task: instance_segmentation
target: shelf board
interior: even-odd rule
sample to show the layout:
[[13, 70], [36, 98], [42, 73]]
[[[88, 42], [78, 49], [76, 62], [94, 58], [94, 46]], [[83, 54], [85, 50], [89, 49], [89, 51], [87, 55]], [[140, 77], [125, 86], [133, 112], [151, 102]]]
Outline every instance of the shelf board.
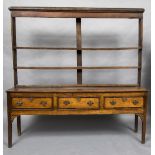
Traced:
[[19, 66], [14, 69], [35, 69], [50, 70], [57, 70], [62, 69], [60, 70], [65, 70], [76, 69], [74, 70], [79, 69], [137, 69], [141, 67], [133, 66], [105, 66], [91, 67], [93, 66], [85, 67], [80, 66], [76, 67], [38, 67], [28, 66], [30, 67], [23, 66]]

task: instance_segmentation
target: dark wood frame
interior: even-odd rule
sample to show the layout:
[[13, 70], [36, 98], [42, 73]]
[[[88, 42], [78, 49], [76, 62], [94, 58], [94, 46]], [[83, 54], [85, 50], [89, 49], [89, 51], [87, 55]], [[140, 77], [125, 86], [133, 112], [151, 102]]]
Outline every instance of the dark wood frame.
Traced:
[[[138, 8], [129, 8], [124, 9], [118, 8], [113, 9], [97, 8], [52, 8], [48, 7], [44, 8], [40, 7], [10, 7], [9, 9], [11, 12], [11, 18], [12, 40], [13, 61], [14, 77], [14, 86], [18, 88], [18, 69], [36, 69], [49, 70], [53, 69], [55, 70], [62, 69], [66, 70], [67, 69], [73, 69], [77, 70], [77, 84], [82, 84], [82, 70], [85, 69], [138, 69], [138, 74], [137, 85], [135, 86], [141, 86], [141, 78], [142, 58], [143, 36], [143, 15], [144, 9]], [[18, 17], [22, 17], [55, 18], [76, 18], [76, 34], [77, 46], [76, 48], [70, 47], [66, 48], [62, 47], [58, 48], [54, 47], [25, 47], [17, 46], [16, 41], [16, 18]], [[81, 18], [125, 18], [138, 19], [139, 22], [138, 27], [139, 31], [138, 38], [138, 47], [119, 47], [113, 48], [82, 48], [81, 24]], [[69, 50], [67, 51], [77, 50], [77, 67], [35, 67], [31, 66], [27, 67], [21, 66], [17, 66], [17, 50], [20, 49], [24, 49], [26, 50], [31, 49], [36, 51], [37, 50], [51, 50], [49, 51], [58, 50]], [[86, 67], [82, 66], [82, 51], [91, 51], [100, 50], [104, 51], [106, 50], [111, 51], [113, 50], [118, 51], [118, 50], [123, 52], [126, 51], [135, 50], [133, 49], [138, 50], [138, 66], [106, 66], [92, 67], [94, 66]], [[131, 84], [127, 85], [125, 86], [131, 86], [129, 85]], [[130, 85], [133, 86], [133, 84]]]
[[[14, 75], [14, 88], [7, 91], [8, 122], [8, 147], [12, 147], [12, 122], [16, 116], [17, 118], [17, 127], [18, 135], [21, 135], [21, 115], [64, 115], [103, 114], [135, 114], [135, 131], [138, 132], [138, 115], [142, 121], [142, 143], [145, 143], [146, 122], [147, 100], [147, 90], [142, 88], [141, 87], [141, 79], [142, 59], [143, 37], [143, 15], [144, 9], [138, 8], [76, 8], [70, 7], [72, 8], [31, 7], [10, 7], [9, 9], [11, 12], [11, 20], [12, 42], [13, 65]], [[16, 17], [26, 17], [49, 18], [76, 18], [76, 48], [72, 47], [33, 47], [17, 46], [16, 39]], [[138, 47], [134, 47], [98, 48], [82, 48], [81, 22], [81, 18], [121, 18], [138, 19], [138, 39]], [[17, 64], [17, 49], [26, 49], [24, 50], [32, 49], [33, 51], [42, 50], [65, 50], [70, 51], [77, 50], [77, 67], [35, 67], [31, 66], [27, 67], [19, 66]], [[41, 86], [35, 85], [18, 85], [18, 69], [44, 69], [48, 70], [55, 69], [73, 69], [77, 70], [77, 84], [69, 85], [50, 85], [46, 86], [42, 85]], [[100, 50], [103, 51], [107, 50], [109, 51], [113, 50], [118, 51], [118, 50], [124, 52], [132, 50], [138, 50], [138, 66], [105, 66], [95, 67], [91, 66], [87, 67], [82, 66], [82, 52], [92, 51]], [[138, 69], [137, 84], [82, 84], [82, 70], [84, 69]], [[98, 96], [100, 99], [100, 109], [95, 111], [88, 110], [80, 111], [76, 110], [72, 111], [67, 110], [65, 111], [57, 111], [56, 107], [58, 106], [57, 99], [61, 96], [66, 95], [65, 92], [70, 96]], [[52, 97], [54, 106], [52, 111], [48, 110], [42, 110], [40, 109], [36, 110], [20, 109], [12, 109], [11, 105], [13, 97], [30, 97], [32, 94], [32, 97], [36, 97], [40, 96], [47, 97], [47, 96]], [[109, 96], [107, 95], [114, 96], [134, 96], [132, 97], [141, 96], [144, 98], [144, 108], [126, 108], [104, 109], [103, 104], [104, 106], [104, 97]], [[64, 88], [68, 88], [69, 86], [69, 90]], [[71, 89], [76, 88], [78, 89]]]

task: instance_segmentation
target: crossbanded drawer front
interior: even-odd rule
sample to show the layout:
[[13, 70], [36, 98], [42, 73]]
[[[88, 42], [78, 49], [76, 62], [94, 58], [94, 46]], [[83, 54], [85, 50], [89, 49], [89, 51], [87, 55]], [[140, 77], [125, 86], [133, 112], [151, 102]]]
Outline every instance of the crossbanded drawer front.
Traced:
[[48, 108], [52, 108], [52, 98], [13, 98], [12, 101], [12, 108], [44, 108], [42, 109]]
[[121, 107], [123, 108], [127, 107], [125, 108], [130, 107], [128, 108], [132, 107], [139, 108], [143, 107], [144, 101], [143, 102], [143, 97], [106, 97], [105, 100], [105, 108], [121, 108]]
[[99, 109], [99, 98], [89, 97], [91, 98], [84, 97], [78, 98], [80, 97], [76, 98], [75, 98], [62, 97], [58, 98], [58, 108], [61, 109]]

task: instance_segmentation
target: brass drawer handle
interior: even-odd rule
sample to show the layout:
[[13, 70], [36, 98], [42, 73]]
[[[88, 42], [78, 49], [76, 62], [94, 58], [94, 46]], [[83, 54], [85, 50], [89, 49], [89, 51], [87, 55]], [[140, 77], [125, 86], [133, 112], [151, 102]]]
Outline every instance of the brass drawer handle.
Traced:
[[47, 102], [45, 101], [41, 101], [40, 103], [42, 106], [46, 106], [47, 104]]
[[86, 103], [90, 106], [91, 106], [95, 103], [93, 101], [89, 101]]
[[122, 100], [124, 102], [128, 101], [127, 100], [127, 98], [123, 97]]
[[116, 103], [116, 101], [111, 101], [110, 103], [111, 105], [115, 105]]
[[32, 102], [34, 98], [30, 97], [32, 98], [29, 98], [29, 101]]
[[23, 102], [19, 101], [17, 102], [16, 103], [17, 106], [22, 106], [23, 104]]
[[81, 98], [79, 97], [77, 97], [77, 101], [80, 102], [81, 100]]
[[133, 100], [133, 104], [136, 105], [139, 103], [137, 100]]
[[63, 102], [65, 105], [69, 105], [70, 103], [70, 101], [65, 101]]

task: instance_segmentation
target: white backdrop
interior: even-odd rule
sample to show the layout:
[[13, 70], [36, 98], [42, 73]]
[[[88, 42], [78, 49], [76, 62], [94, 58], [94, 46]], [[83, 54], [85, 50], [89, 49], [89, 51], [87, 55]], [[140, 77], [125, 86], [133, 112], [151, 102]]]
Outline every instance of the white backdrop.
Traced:
[[[135, 139], [136, 134], [125, 128], [131, 128], [134, 122], [130, 117], [123, 116], [121, 121], [117, 118], [112, 116], [94, 119], [86, 118], [58, 118], [52, 117], [43, 119], [42, 117], [32, 118], [22, 116], [22, 121], [24, 118], [22, 129], [25, 135], [24, 138], [17, 137], [15, 129], [13, 130], [14, 142], [17, 146], [14, 146], [12, 150], [7, 149], [7, 136], [4, 136], [5, 152], [4, 150], [5, 155], [10, 154], [37, 154], [37, 155], [45, 153], [45, 149], [49, 154], [48, 150], [57, 151], [57, 154], [70, 154], [79, 154], [93, 154], [102, 154], [103, 148], [106, 154], [131, 154], [135, 155], [142, 154], [149, 155], [150, 149], [150, 129], [148, 133], [146, 146], [139, 144], [140, 132]], [[150, 43], [151, 45], [150, 36], [150, 0], [132, 0], [128, 1], [122, 0], [85, 0], [81, 1], [73, 0], [32, 0], [13, 0], [15, 1], [5, 0], [4, 5], [4, 66], [4, 117], [4, 135], [7, 135], [6, 112], [6, 97], [5, 90], [13, 86], [13, 75], [11, 43], [10, 14], [8, 7], [13, 6], [33, 6], [64, 7], [62, 6], [71, 7], [113, 7], [126, 8], [128, 7], [145, 8], [144, 17], [144, 41], [143, 58], [142, 81], [142, 85], [149, 89], [150, 89], [150, 68], [151, 54]], [[74, 47], [76, 46], [75, 27], [75, 19], [25, 19], [17, 19], [17, 45], [22, 46]], [[82, 47], [115, 47], [136, 46], [135, 42], [137, 42], [137, 31], [138, 25], [136, 20], [132, 19], [133, 20], [91, 19], [82, 19], [82, 34], [83, 36]], [[46, 66], [76, 66], [76, 52], [63, 52], [59, 51], [51, 52], [44, 51], [47, 53], [37, 52], [19, 52], [18, 57], [18, 65], [37, 66], [35, 65]], [[19, 71], [19, 84], [47, 84], [76, 83], [76, 71], [31, 71]], [[114, 65], [137, 65], [137, 56], [136, 52], [120, 52], [116, 53], [114, 52], [83, 52], [83, 65], [87, 66]], [[137, 78], [135, 75], [137, 71], [122, 71], [118, 70], [114, 71], [108, 70], [104, 71], [98, 70], [100, 71], [84, 71], [83, 76], [83, 82], [88, 83], [135, 83]], [[44, 149], [41, 148], [43, 143], [47, 144], [48, 142], [52, 145], [44, 145]], [[123, 141], [124, 146], [123, 149], [121, 143], [115, 143], [119, 141]], [[27, 126], [31, 126], [32, 130], [30, 128], [26, 134]], [[108, 147], [116, 146], [112, 149]], [[31, 135], [37, 135], [35, 138]], [[44, 134], [40, 134], [42, 130]], [[81, 148], [83, 152], [79, 152]], [[66, 123], [64, 127], [64, 122]], [[101, 122], [106, 122], [105, 124]]]

